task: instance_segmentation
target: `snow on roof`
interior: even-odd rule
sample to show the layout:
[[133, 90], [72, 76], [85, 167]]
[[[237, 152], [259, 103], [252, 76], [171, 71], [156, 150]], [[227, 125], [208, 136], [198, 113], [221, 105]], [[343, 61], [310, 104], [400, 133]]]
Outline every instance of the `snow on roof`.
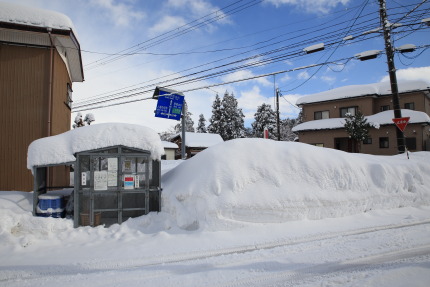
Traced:
[[[191, 147], [206, 147], [206, 148], [217, 144], [223, 142], [223, 141], [222, 137], [218, 134], [206, 133], [200, 133], [186, 132], [185, 139], [186, 137], [186, 146]], [[181, 132], [173, 138], [179, 137], [182, 137], [182, 136]]]
[[162, 141], [162, 144], [164, 148], [171, 148], [175, 149], [176, 148], [177, 150], [178, 146], [178, 145], [174, 143], [166, 141]]
[[119, 145], [150, 151], [152, 160], [159, 160], [164, 153], [164, 149], [159, 136], [156, 132], [149, 128], [137, 125], [118, 123], [109, 123], [105, 124], [98, 124], [82, 127], [54, 136], [39, 139], [34, 141], [28, 147], [27, 168], [30, 169], [35, 166], [73, 162], [76, 160], [75, 153]]
[[[293, 128], [293, 131], [296, 132], [310, 130], [335, 129], [344, 128], [345, 120], [344, 118], [331, 118], [329, 119], [315, 120], [302, 123]], [[374, 126], [383, 125], [394, 124], [392, 120], [394, 116], [393, 110], [388, 110], [370, 116], [366, 116], [367, 122]], [[405, 110], [401, 110], [402, 114], [402, 117], [410, 117], [409, 124], [420, 123], [430, 123], [430, 117], [426, 113], [417, 111], [409, 110], [403, 109]]]
[[[301, 97], [297, 100], [296, 104], [299, 105], [311, 103], [321, 102], [356, 97], [370, 95], [387, 95], [391, 94], [391, 87], [389, 82], [381, 82], [377, 83], [362, 85], [354, 85], [346, 86], [334, 89]], [[422, 90], [430, 89], [430, 82], [426, 81], [418, 80], [416, 81], [399, 81], [398, 84], [399, 93]]]
[[72, 29], [75, 33], [75, 31], [73, 24], [69, 17], [65, 15], [58, 12], [35, 8], [11, 3], [0, 2], [0, 22], [5, 22], [23, 25], [34, 26], [39, 27], [59, 29], [64, 30], [68, 30]]

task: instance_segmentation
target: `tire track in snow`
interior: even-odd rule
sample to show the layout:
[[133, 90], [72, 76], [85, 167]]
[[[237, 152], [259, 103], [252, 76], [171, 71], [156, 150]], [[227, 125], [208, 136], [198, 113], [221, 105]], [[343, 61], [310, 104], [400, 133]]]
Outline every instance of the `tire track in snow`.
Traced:
[[[425, 220], [416, 222], [365, 228], [355, 230], [329, 233], [294, 239], [289, 239], [243, 246], [205, 251], [200, 251], [154, 258], [145, 258], [129, 261], [103, 262], [99, 261], [79, 264], [75, 265], [56, 266], [47, 270], [32, 270], [30, 266], [22, 270], [5, 270], [0, 272], [0, 282], [7, 283], [12, 283], [13, 281], [50, 280], [49, 277], [54, 280], [58, 280], [60, 277], [65, 279], [71, 276], [78, 274], [82, 275], [101, 274], [111, 272], [132, 271], [150, 267], [163, 266], [174, 264], [205, 260], [217, 257], [231, 255], [238, 255], [252, 252], [315, 242], [332, 239], [384, 231], [389, 230], [407, 228], [422, 225], [430, 224], [430, 220]], [[152, 278], [170, 275], [175, 272], [167, 270], [159, 270], [159, 271], [148, 275], [147, 277]], [[298, 276], [295, 271], [291, 271], [278, 274], [281, 281], [285, 278], [294, 278]], [[236, 282], [232, 286], [244, 286], [245, 283], [253, 282], [257, 279], [255, 278], [250, 281], [244, 279], [244, 283]], [[326, 268], [324, 264], [319, 267], [323, 271]], [[226, 283], [220, 286], [231, 286]], [[266, 280], [264, 276], [258, 280]], [[244, 259], [237, 258], [239, 262]], [[311, 275], [313, 271], [308, 271]], [[313, 267], [308, 270], [315, 269]]]
[[317, 264], [298, 269], [279, 272], [272, 272], [268, 275], [266, 274], [222, 284], [212, 285], [212, 287], [228, 287], [251, 286], [297, 286], [302, 283], [320, 285], [323, 279], [331, 278], [344, 275], [348, 273], [368, 271], [371, 270], [381, 270], [398, 267], [406, 260], [411, 259], [416, 263], [420, 263], [429, 262], [430, 258], [430, 244], [409, 249], [392, 252], [381, 253], [376, 255], [365, 256], [358, 259], [347, 260], [339, 262], [332, 262], [321, 264]]

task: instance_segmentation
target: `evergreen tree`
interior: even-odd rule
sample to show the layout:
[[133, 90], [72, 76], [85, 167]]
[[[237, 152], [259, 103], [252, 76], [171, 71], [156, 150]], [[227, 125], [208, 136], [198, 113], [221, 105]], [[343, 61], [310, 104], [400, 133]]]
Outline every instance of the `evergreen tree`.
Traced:
[[[187, 132], [195, 132], [194, 126], [194, 122], [191, 117], [192, 113], [190, 112], [189, 112], [187, 104], [185, 100], [184, 101], [184, 107], [186, 107], [185, 126], [186, 127], [185, 130]], [[174, 128], [175, 132], [178, 133], [182, 132], [182, 119]]]
[[253, 129], [254, 137], [261, 138], [264, 136], [264, 129], [267, 128], [269, 133], [269, 139], [277, 139], [276, 117], [276, 113], [272, 109], [270, 105], [264, 103], [260, 106], [258, 106], [257, 110], [254, 116], [255, 121], [251, 125]]
[[160, 135], [160, 139], [164, 141], [171, 141], [169, 140], [177, 134], [177, 133], [174, 128], [170, 127], [172, 128], [169, 128], [169, 130], [162, 132], [158, 135]]
[[206, 125], [205, 122], [206, 124], [206, 119], [205, 119], [203, 114], [200, 114], [199, 117], [198, 125], [197, 127], [197, 131], [195, 132], [200, 133], [207, 133]]
[[294, 141], [297, 136], [292, 130], [297, 124], [298, 120], [296, 119], [292, 119], [289, 118], [281, 120], [280, 130], [281, 136], [280, 135], [281, 141]]
[[221, 102], [221, 112], [220, 127], [221, 129], [219, 133], [224, 140], [228, 140], [237, 138], [241, 138], [245, 137], [244, 116], [242, 109], [238, 108], [238, 103], [233, 93], [230, 96], [227, 90]]
[[353, 142], [354, 146], [353, 152], [359, 152], [360, 148], [361, 142], [369, 137], [369, 131], [370, 125], [364, 117], [362, 113], [359, 111], [354, 115], [348, 113], [345, 115], [346, 117], [344, 126], [349, 136]]
[[95, 121], [95, 118], [93, 114], [91, 113], [86, 114], [85, 118], [83, 120], [83, 117], [81, 113], [79, 112], [75, 118], [73, 126], [73, 128], [82, 127], [86, 125], [90, 125], [91, 123]]
[[221, 102], [220, 98], [217, 94], [212, 106], [212, 115], [210, 119], [209, 120], [209, 125], [207, 129], [209, 133], [220, 134], [221, 134], [221, 107]]

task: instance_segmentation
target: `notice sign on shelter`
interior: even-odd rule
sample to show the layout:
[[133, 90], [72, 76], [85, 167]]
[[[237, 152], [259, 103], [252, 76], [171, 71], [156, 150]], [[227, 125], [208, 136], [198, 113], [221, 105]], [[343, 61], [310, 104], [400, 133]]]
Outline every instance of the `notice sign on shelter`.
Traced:
[[108, 182], [108, 178], [107, 171], [94, 171], [94, 190], [107, 190]]
[[135, 179], [134, 175], [125, 175], [124, 178], [124, 189], [134, 189], [135, 185]]
[[407, 125], [410, 119], [410, 117], [403, 117], [401, 118], [396, 118], [392, 119], [392, 120], [401, 131], [403, 132]]

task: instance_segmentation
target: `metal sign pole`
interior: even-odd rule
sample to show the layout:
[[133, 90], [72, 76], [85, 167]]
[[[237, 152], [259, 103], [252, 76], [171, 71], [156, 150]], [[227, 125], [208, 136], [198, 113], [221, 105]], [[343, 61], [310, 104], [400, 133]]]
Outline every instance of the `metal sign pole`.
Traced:
[[185, 134], [186, 126], [185, 128], [186, 122], [186, 113], [187, 107], [186, 103], [184, 103], [182, 111], [182, 136], [181, 153], [181, 157], [184, 161], [186, 159], [185, 152], [185, 145], [186, 143]]

